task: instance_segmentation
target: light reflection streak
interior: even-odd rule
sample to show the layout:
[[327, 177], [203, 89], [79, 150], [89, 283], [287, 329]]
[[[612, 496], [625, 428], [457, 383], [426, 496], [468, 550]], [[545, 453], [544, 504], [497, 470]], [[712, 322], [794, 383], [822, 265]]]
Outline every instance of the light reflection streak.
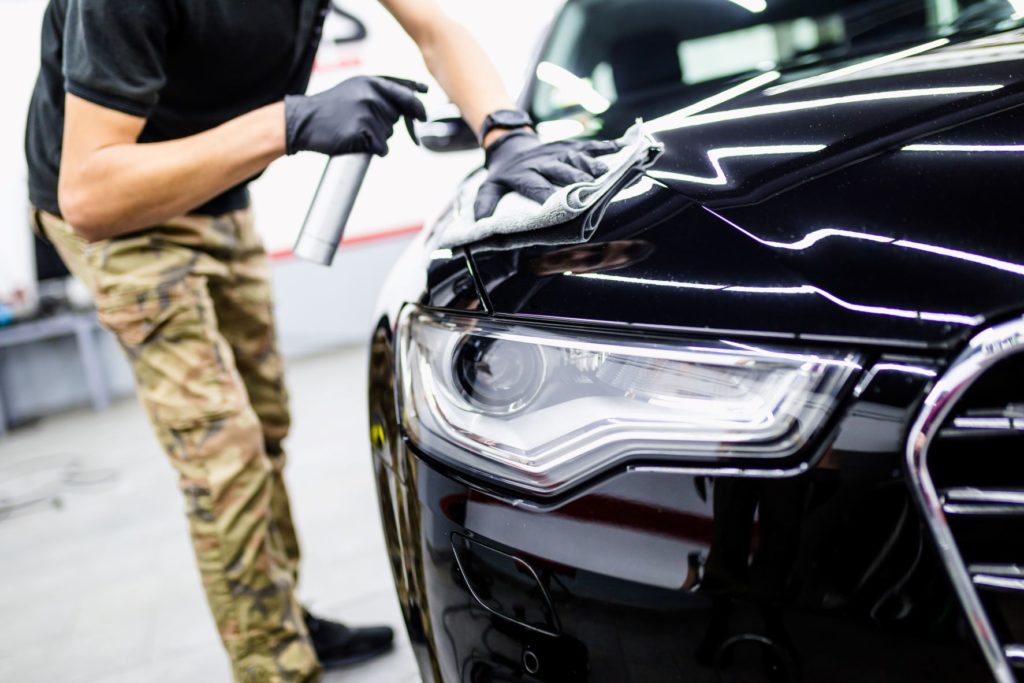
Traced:
[[767, 9], [767, 4], [766, 0], [729, 0], [730, 2], [747, 10], [752, 13], [761, 13]]
[[931, 72], [949, 72], [955, 69], [968, 69], [976, 67], [982, 53], [986, 65], [994, 65], [1001, 62], [1017, 62], [1024, 58], [1024, 50], [1020, 43], [1008, 45], [978, 47], [969, 51], [961, 48], [931, 52], [878, 67], [866, 72], [850, 75], [843, 79], [844, 84], [858, 81], [912, 75], [921, 75]]
[[734, 224], [737, 228], [766, 245], [787, 250], [804, 250], [827, 238], [840, 237], [883, 243], [893, 243], [894, 238], [840, 229], [822, 229], [814, 231], [797, 241], [792, 243], [779, 242], [761, 239]]
[[770, 96], [781, 94], [792, 91], [842, 79], [848, 76], [902, 60], [909, 57], [921, 54], [946, 45], [951, 41], [947, 38], [942, 38], [901, 51], [868, 60], [829, 72], [767, 89], [764, 94]]
[[792, 286], [780, 286], [776, 287], [768, 286], [744, 286], [737, 285], [725, 288], [732, 292], [743, 293], [776, 294], [782, 295], [789, 294], [807, 294], [814, 293], [812, 288], [806, 285]]
[[657, 188], [667, 188], [664, 184], [652, 178], [647, 175], [643, 175], [634, 183], [621, 191], [611, 199], [612, 204], [637, 198], [646, 194]]
[[706, 212], [757, 242], [770, 247], [791, 250], [805, 250], [825, 239], [832, 237], [844, 237], [883, 243], [892, 243], [895, 238], [860, 232], [831, 228], [815, 230], [797, 241], [790, 243], [767, 240], [744, 228], [723, 215], [707, 207], [703, 207]]
[[949, 313], [918, 311], [888, 307], [859, 304], [847, 301], [821, 288], [811, 285], [805, 285], [785, 287], [758, 287], [658, 280], [600, 273], [579, 273], [565, 272], [566, 276], [595, 280], [683, 289], [705, 290], [738, 293], [753, 293], [787, 295], [814, 295], [819, 296], [844, 309], [856, 312], [932, 322], [969, 326], [980, 325], [985, 319], [980, 316], [968, 316]]
[[997, 84], [969, 86], [923, 88], [859, 94], [743, 108], [725, 111], [700, 114], [693, 116], [679, 116], [677, 111], [647, 123], [647, 131], [651, 134], [717, 123], [815, 109], [862, 103], [871, 103], [891, 100], [971, 94], [993, 92], [1005, 86]]
[[810, 287], [814, 292], [840, 306], [852, 311], [911, 319], [915, 318], [926, 321], [969, 326], [974, 326], [982, 323], [985, 319], [980, 316], [968, 316], [946, 313], [915, 311], [885, 307], [856, 304], [843, 300], [827, 291], [816, 287]]
[[886, 371], [898, 372], [931, 378], [937, 377], [938, 372], [932, 369], [903, 364], [887, 363], [881, 363], [874, 366], [875, 373]]
[[573, 119], [562, 119], [560, 120], [543, 121], [536, 124], [535, 128], [542, 141], [547, 142], [554, 142], [568, 139], [580, 136], [586, 133], [586, 127], [583, 122]]
[[838, 360], [823, 358], [814, 354], [795, 354], [766, 349], [755, 345], [723, 339], [719, 342], [734, 348], [752, 353], [756, 357], [762, 358], [766, 357], [790, 359], [795, 360], [858, 369], [863, 368], [860, 363], [848, 359]]
[[714, 95], [683, 108], [671, 114], [672, 117], [687, 118], [732, 100], [742, 95], [757, 89], [782, 77], [779, 71], [768, 71]]
[[660, 280], [652, 280], [615, 275], [598, 273], [576, 273], [568, 271], [562, 274], [568, 277], [575, 277], [606, 281], [635, 284], [646, 284], [657, 286], [670, 288], [704, 290], [723, 290], [728, 286], [715, 284]]
[[1024, 275], [1024, 265], [1005, 261], [958, 250], [906, 240], [895, 240], [892, 245], [899, 247], [917, 250], [966, 261], [1019, 275]]
[[726, 217], [704, 206], [705, 211], [754, 240], [769, 247], [802, 251], [827, 238], [838, 237], [868, 241], [909, 249], [931, 253], [1015, 274], [1024, 276], [1024, 265], [959, 250], [886, 236], [838, 229], [823, 229], [814, 231], [797, 241], [790, 243], [767, 240], [745, 229]]
[[827, 145], [780, 145], [774, 146], [720, 148], [707, 151], [708, 160], [716, 174], [711, 177], [656, 170], [648, 171], [647, 175], [663, 180], [669, 180], [714, 186], [720, 186], [728, 184], [728, 179], [721, 164], [722, 160], [735, 158], [815, 153], [825, 149]]
[[611, 102], [592, 87], [588, 82], [564, 68], [547, 61], [539, 63], [536, 69], [537, 78], [555, 88], [568, 98], [594, 114], [602, 114], [610, 108]]
[[1024, 145], [981, 145], [959, 144], [913, 144], [903, 147], [901, 151], [908, 152], [932, 152], [936, 153], [949, 152], [984, 153], [1017, 153], [1024, 152]]
[[857, 398], [861, 397], [874, 381], [878, 374], [885, 372], [896, 372], [930, 378], [937, 377], [938, 373], [932, 369], [898, 363], [878, 363], [872, 367], [857, 385], [854, 390], [854, 396]]
[[[818, 295], [845, 309], [863, 313], [876, 314], [909, 319], [934, 319], [938, 316], [948, 317], [948, 314], [936, 314], [888, 307], [872, 306], [852, 303], [844, 300], [827, 291], [812, 285], [802, 285], [793, 287], [736, 286], [726, 287], [725, 291], [744, 293], [777, 294], [783, 295], [802, 294], [809, 294]], [[970, 321], [963, 324], [972, 324]], [[962, 319], [962, 316], [954, 316]]]

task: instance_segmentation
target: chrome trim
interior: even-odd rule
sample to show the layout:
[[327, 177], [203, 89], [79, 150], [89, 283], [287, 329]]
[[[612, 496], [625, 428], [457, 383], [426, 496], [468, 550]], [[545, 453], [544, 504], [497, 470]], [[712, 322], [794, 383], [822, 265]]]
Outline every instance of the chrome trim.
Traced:
[[791, 468], [776, 468], [730, 467], [674, 465], [669, 464], [661, 465], [627, 465], [626, 472], [647, 473], [672, 474], [691, 476], [704, 476], [765, 479], [774, 479], [791, 478], [805, 474], [815, 466], [820, 457], [813, 462], [802, 462]]
[[987, 574], [979, 574], [972, 577], [975, 586], [983, 588], [988, 588], [1016, 592], [1024, 592], [1024, 578], [1016, 578]]
[[1013, 666], [1018, 667], [1024, 666], [1024, 645], [1008, 645], [1005, 649], [1005, 655], [1011, 662]]
[[948, 503], [943, 505], [943, 510], [947, 515], [954, 516], [1009, 516], [1024, 515], [1024, 507], [1013, 505], [985, 504], [950, 504]]
[[974, 584], [979, 587], [1018, 592], [1024, 592], [1024, 566], [1012, 564], [973, 564], [968, 567], [968, 571], [972, 576]]
[[940, 492], [944, 512], [949, 515], [1024, 515], [1024, 491], [1013, 491], [965, 487], [948, 489]]
[[977, 574], [990, 574], [1007, 577], [1019, 577], [1024, 579], [1024, 566], [1011, 564], [972, 564], [967, 568], [972, 575]]
[[1012, 646], [1005, 649], [998, 639], [978, 595], [956, 543], [943, 510], [943, 502], [931, 479], [927, 465], [928, 449], [952, 409], [974, 382], [997, 363], [1009, 356], [1024, 351], [1024, 318], [1019, 318], [981, 332], [971, 340], [966, 349], [938, 381], [925, 400], [921, 413], [910, 432], [906, 450], [907, 472], [913, 494], [932, 533], [938, 551], [984, 655], [998, 683], [1015, 683], [1016, 679], [1008, 660], [1018, 658], [1010, 653]]
[[1010, 417], [994, 416], [985, 416], [981, 417], [959, 417], [954, 419], [953, 423], [953, 427], [958, 430], [998, 430], [1009, 431], [1014, 429], [1014, 422]]

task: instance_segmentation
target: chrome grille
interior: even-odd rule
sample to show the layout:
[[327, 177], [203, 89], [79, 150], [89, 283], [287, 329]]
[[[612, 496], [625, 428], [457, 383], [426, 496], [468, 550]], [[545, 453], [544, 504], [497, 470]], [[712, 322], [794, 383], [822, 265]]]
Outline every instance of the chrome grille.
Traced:
[[981, 515], [985, 516], [1000, 515], [1024, 515], [1024, 491], [989, 488], [965, 487], [952, 487], [941, 491], [944, 512], [948, 515]]
[[937, 383], [910, 434], [907, 450], [908, 477], [941, 557], [983, 653], [998, 683], [1024, 682], [1024, 319], [1018, 319], [980, 333]]

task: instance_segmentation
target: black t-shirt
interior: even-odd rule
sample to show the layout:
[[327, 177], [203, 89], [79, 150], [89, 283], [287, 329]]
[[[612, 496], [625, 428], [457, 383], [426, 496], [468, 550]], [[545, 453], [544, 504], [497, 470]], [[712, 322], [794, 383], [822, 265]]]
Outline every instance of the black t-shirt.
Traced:
[[[138, 141], [155, 142], [177, 139], [205, 131], [247, 112], [306, 89], [329, 0], [50, 0], [43, 21], [41, 69], [30, 104], [26, 138], [30, 199], [35, 206], [58, 215], [57, 188], [62, 142], [65, 91], [108, 108], [148, 119]], [[245, 183], [196, 209], [197, 213], [222, 213], [249, 205]]]

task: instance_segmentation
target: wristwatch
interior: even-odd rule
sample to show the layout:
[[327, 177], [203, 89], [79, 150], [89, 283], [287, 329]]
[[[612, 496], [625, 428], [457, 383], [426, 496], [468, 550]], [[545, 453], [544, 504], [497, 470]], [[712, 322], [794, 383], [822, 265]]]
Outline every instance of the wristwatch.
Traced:
[[498, 110], [488, 115], [485, 119], [480, 131], [479, 138], [482, 145], [490, 132], [495, 129], [501, 129], [510, 130], [532, 126], [533, 122], [530, 116], [524, 110]]

